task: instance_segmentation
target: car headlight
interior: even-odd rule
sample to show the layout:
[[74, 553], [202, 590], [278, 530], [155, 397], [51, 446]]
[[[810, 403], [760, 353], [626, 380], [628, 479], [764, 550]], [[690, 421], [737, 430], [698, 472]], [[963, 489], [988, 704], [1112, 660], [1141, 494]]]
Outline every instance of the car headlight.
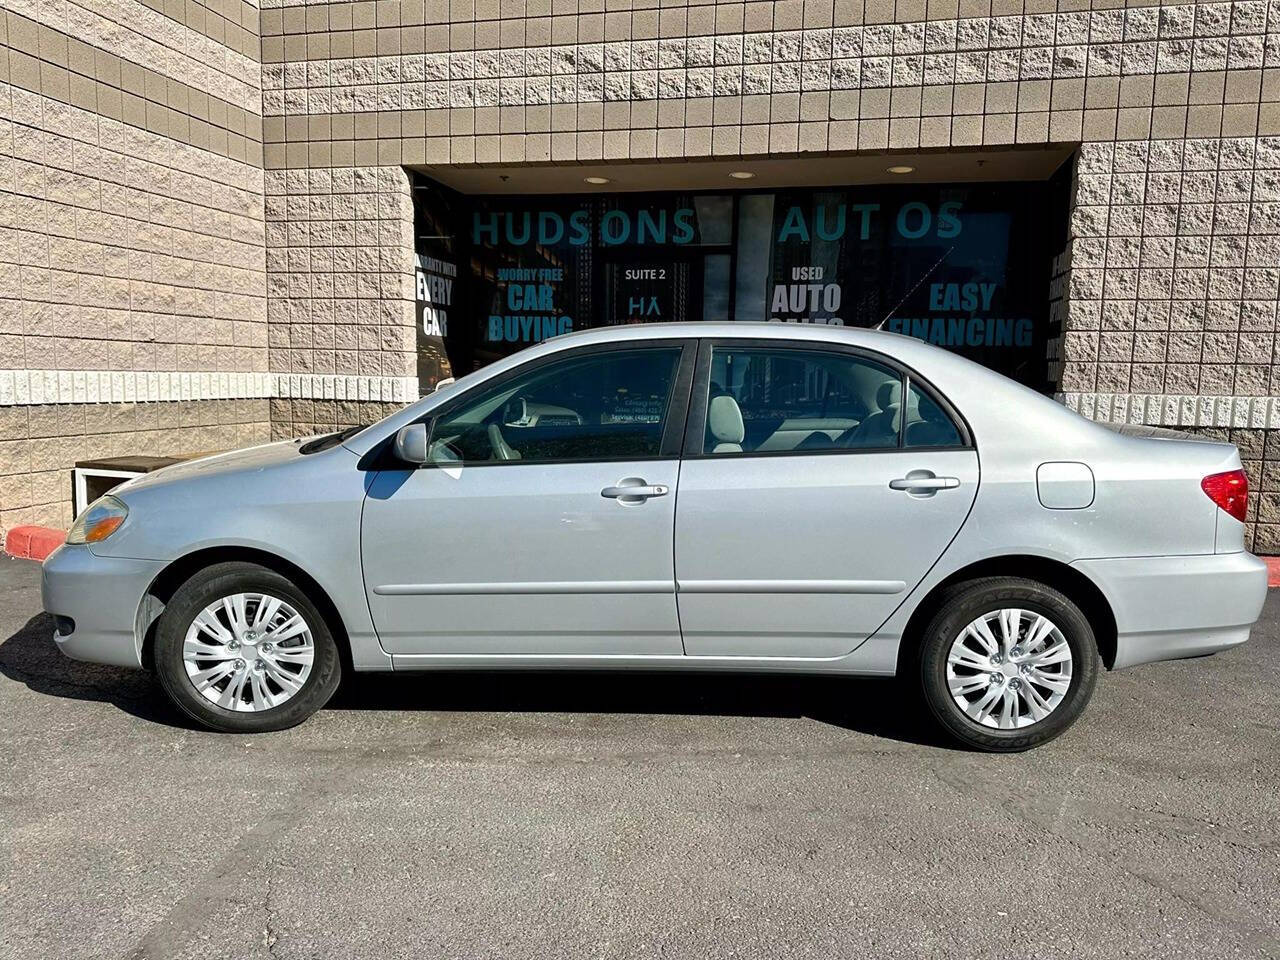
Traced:
[[108, 495], [97, 499], [76, 519], [67, 535], [66, 542], [70, 544], [96, 543], [108, 538], [123, 524], [128, 515], [128, 508], [124, 502], [114, 496]]

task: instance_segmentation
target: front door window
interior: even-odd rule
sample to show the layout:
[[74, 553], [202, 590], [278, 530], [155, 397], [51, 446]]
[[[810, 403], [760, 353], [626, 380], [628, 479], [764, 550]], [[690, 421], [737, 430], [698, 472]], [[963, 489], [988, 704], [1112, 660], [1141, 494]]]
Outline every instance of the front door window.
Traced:
[[634, 460], [659, 456], [681, 353], [679, 346], [591, 352], [535, 366], [465, 400], [435, 420], [429, 458], [437, 463], [556, 462]]

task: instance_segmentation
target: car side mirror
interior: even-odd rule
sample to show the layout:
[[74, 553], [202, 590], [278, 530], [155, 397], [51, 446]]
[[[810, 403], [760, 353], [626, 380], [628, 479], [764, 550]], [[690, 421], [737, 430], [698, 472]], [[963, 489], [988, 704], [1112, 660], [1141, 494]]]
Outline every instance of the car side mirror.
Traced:
[[426, 463], [428, 458], [428, 431], [427, 424], [419, 422], [404, 426], [397, 432], [394, 443], [395, 452], [397, 457], [404, 462], [416, 465]]

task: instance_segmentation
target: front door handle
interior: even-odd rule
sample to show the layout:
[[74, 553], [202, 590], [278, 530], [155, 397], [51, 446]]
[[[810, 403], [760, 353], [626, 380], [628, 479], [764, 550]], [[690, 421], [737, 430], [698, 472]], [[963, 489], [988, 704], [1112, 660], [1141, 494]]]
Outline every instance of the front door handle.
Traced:
[[668, 495], [669, 486], [661, 484], [649, 484], [642, 478], [631, 477], [620, 480], [617, 485], [605, 487], [601, 492], [601, 496], [606, 498], [615, 499], [624, 504], [639, 504], [650, 498]]

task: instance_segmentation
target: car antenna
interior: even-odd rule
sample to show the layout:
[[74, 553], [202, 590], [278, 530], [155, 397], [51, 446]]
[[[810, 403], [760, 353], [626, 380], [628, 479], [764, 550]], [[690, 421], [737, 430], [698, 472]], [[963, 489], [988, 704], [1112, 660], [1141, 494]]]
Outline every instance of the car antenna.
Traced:
[[953, 244], [941, 256], [919, 279], [882, 319], [871, 329], [882, 330], [884, 325], [910, 297], [950, 254], [955, 249]]

